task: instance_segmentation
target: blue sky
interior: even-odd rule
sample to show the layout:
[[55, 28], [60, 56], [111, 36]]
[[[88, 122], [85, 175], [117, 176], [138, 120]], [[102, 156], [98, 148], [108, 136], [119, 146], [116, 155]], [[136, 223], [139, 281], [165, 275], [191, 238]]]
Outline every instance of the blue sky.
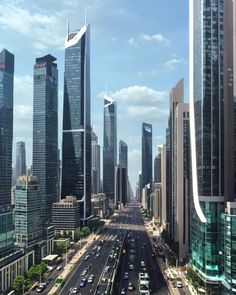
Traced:
[[[91, 98], [92, 124], [102, 147], [103, 133], [103, 94], [107, 84], [109, 94], [117, 101], [118, 109], [118, 140], [123, 139], [129, 146], [129, 174], [133, 189], [138, 177], [138, 173], [141, 169], [141, 125], [143, 121], [153, 123], [153, 155], [157, 153], [157, 146], [165, 142], [165, 129], [167, 125], [169, 90], [183, 77], [185, 81], [185, 101], [188, 101], [188, 0], [52, 0], [0, 0], [0, 48], [6, 48], [15, 55], [14, 129], [14, 151], [16, 141], [22, 140], [26, 142], [27, 154], [27, 165], [31, 164], [32, 152], [32, 104], [33, 98], [32, 77], [35, 58], [50, 53], [58, 59], [59, 79], [59, 133], [61, 134], [63, 95], [64, 49], [64, 42], [67, 29], [67, 19], [69, 19], [71, 31], [78, 29], [84, 24], [84, 12], [86, 7], [87, 20], [91, 25]], [[61, 135], [58, 143], [61, 145]]]

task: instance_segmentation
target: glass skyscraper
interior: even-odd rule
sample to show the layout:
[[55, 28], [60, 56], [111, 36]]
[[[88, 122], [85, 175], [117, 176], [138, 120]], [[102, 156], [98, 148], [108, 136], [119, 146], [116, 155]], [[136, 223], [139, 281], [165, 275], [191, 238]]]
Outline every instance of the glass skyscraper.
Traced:
[[104, 135], [103, 142], [104, 140], [103, 149], [103, 191], [108, 197], [110, 199], [114, 201], [115, 191], [115, 167], [117, 163], [117, 109], [116, 102], [111, 98], [106, 95], [104, 97]]
[[12, 151], [13, 129], [13, 91], [14, 69], [14, 55], [5, 49], [0, 52], [0, 257], [5, 253], [10, 252], [13, 248], [14, 243], [13, 238], [13, 232], [14, 228], [13, 221], [13, 214], [11, 206], [11, 193], [12, 171]]
[[42, 206], [44, 222], [42, 223], [49, 225], [51, 222], [51, 216], [52, 204], [58, 199], [58, 120], [58, 73], [56, 61], [56, 58], [49, 54], [47, 55], [36, 59], [36, 63], [34, 66], [34, 87], [33, 110], [33, 175], [38, 177], [40, 188], [40, 193], [42, 200]]
[[148, 184], [152, 185], [152, 161], [153, 163], [152, 156], [152, 124], [146, 123], [142, 123], [142, 173], [143, 183], [143, 187]]
[[100, 146], [98, 143], [98, 138], [96, 134], [92, 131], [92, 139], [91, 137], [92, 145], [92, 185], [92, 193], [95, 194], [99, 193], [100, 191]]
[[65, 63], [64, 86], [63, 130], [62, 149], [62, 177], [61, 198], [66, 198], [66, 196], [75, 196], [81, 205], [81, 219], [87, 219], [91, 214], [91, 134], [90, 111], [90, 39], [90, 29], [89, 25], [84, 25], [79, 31], [69, 33], [65, 42]]
[[224, 0], [214, 0], [210, 1], [202, 0], [190, 0], [190, 7], [190, 109], [190, 122], [191, 144], [192, 168], [193, 195], [195, 211], [192, 222], [191, 251], [191, 259], [192, 263], [197, 269], [199, 275], [205, 283], [207, 288], [212, 288], [213, 285], [221, 282], [221, 277], [223, 269], [220, 252], [222, 254], [223, 246], [223, 236], [221, 232], [221, 213], [224, 212], [224, 97], [224, 4]]
[[127, 177], [128, 175], [128, 147], [126, 143], [124, 141], [120, 140], [119, 143], [119, 164], [123, 165], [127, 170]]
[[16, 161], [15, 172], [16, 182], [19, 176], [26, 175], [26, 157], [25, 142], [19, 141], [21, 142], [17, 142], [16, 147]]

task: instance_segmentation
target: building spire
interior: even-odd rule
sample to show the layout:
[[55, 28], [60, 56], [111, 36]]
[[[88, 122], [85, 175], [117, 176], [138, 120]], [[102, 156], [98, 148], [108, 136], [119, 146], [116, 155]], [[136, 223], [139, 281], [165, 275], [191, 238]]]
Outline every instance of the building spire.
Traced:
[[67, 37], [69, 37], [69, 20], [67, 18]]
[[85, 27], [87, 24], [87, 12], [85, 7]]

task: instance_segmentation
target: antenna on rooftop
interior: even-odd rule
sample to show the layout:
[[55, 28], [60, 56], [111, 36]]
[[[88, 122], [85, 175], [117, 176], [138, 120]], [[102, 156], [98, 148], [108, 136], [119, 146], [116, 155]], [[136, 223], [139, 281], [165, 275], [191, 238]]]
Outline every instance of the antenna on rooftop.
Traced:
[[67, 18], [67, 36], [69, 36], [69, 20]]

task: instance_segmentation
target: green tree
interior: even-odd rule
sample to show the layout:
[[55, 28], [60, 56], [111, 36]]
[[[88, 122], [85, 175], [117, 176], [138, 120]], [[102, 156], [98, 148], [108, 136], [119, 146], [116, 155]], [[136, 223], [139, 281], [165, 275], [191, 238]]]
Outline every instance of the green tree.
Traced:
[[27, 282], [23, 276], [17, 276], [14, 281], [13, 284], [13, 286], [12, 286], [14, 290], [18, 293], [22, 292], [23, 290], [23, 286], [26, 286], [27, 284]]
[[61, 256], [66, 253], [67, 248], [66, 245], [67, 242], [63, 242], [56, 244], [56, 246], [54, 248], [54, 253], [60, 256]]
[[85, 226], [81, 229], [80, 233], [80, 237], [83, 238], [89, 236], [91, 233], [90, 229], [88, 228], [90, 227]]
[[33, 266], [28, 270], [27, 275], [30, 280], [36, 280], [40, 278], [40, 276], [41, 276], [46, 272], [47, 268], [47, 264], [43, 262], [40, 263], [42, 264], [38, 264]]

